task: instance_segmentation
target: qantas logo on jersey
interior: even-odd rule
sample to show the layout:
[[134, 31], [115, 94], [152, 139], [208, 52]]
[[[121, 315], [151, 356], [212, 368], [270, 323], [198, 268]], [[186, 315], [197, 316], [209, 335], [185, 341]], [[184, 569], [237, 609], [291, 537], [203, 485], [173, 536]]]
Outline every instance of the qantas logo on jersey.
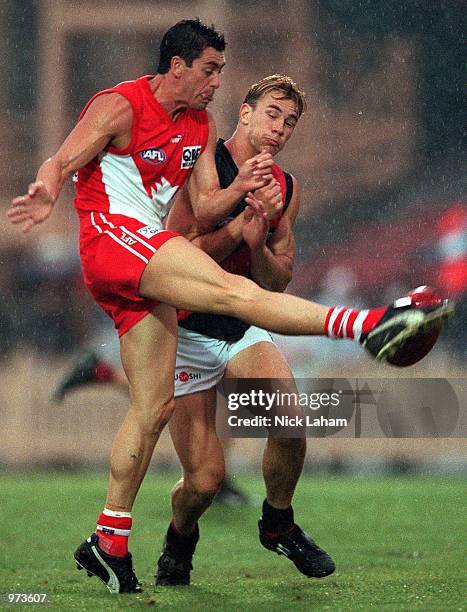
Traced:
[[192, 168], [200, 155], [201, 151], [201, 145], [196, 145], [198, 146], [193, 146], [183, 147], [182, 154], [181, 165], [181, 169], [188, 169]]
[[163, 163], [166, 159], [166, 155], [165, 151], [161, 148], [150, 148], [140, 152], [140, 157], [146, 162], [153, 165], [158, 165]]

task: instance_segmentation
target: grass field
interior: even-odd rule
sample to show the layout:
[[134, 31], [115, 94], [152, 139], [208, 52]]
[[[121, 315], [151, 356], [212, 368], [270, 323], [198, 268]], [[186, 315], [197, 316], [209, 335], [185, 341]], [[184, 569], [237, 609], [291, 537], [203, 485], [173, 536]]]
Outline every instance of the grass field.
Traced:
[[[134, 511], [134, 532], [130, 540], [137, 574], [145, 589], [144, 595], [134, 596], [111, 596], [101, 582], [75, 570], [71, 552], [91, 531], [102, 505], [107, 476], [88, 474], [39, 473], [31, 474], [0, 475], [0, 592], [47, 592], [50, 600], [46, 610], [130, 610], [151, 607], [164, 610], [379, 610], [462, 610], [465, 593], [463, 589], [463, 501], [465, 491], [462, 480], [413, 477], [398, 478], [303, 477], [295, 502], [296, 519], [335, 559], [338, 569], [334, 575], [321, 581], [302, 577], [289, 561], [261, 548], [257, 538], [258, 508], [228, 509], [214, 506], [201, 522], [201, 534], [190, 588], [154, 589], [152, 576], [169, 516], [168, 495], [176, 476], [150, 474], [145, 481]], [[244, 476], [238, 480], [251, 494], [261, 495], [262, 487], [260, 478]], [[31, 605], [23, 605], [19, 609], [31, 609]]]

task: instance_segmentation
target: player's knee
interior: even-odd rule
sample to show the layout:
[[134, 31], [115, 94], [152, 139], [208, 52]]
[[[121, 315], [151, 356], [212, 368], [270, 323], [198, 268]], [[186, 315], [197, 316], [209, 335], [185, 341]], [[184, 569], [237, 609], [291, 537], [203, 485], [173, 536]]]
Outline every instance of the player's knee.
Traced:
[[219, 467], [215, 467], [191, 475], [188, 480], [193, 494], [197, 497], [201, 504], [205, 505], [210, 503], [220, 488], [225, 475], [223, 468]]
[[154, 436], [159, 435], [168, 423], [175, 409], [175, 399], [172, 397], [164, 401], [150, 404], [143, 408], [138, 410], [138, 419], [141, 428], [144, 435]]
[[254, 282], [244, 277], [231, 274], [225, 273], [223, 277], [223, 281], [219, 288], [218, 293], [217, 300], [220, 311], [230, 313], [247, 307], [257, 298], [257, 294], [260, 289]]

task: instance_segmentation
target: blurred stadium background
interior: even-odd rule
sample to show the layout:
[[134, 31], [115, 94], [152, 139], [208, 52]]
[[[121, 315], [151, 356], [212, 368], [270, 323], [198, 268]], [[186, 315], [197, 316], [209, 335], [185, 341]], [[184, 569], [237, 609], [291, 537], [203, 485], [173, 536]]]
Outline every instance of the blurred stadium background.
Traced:
[[[458, 314], [434, 352], [420, 364], [401, 374], [416, 377], [465, 377], [466, 353], [465, 303], [467, 290], [465, 155], [462, 127], [465, 123], [462, 89], [464, 73], [462, 28], [465, 6], [460, 0], [392, 1], [382, 0], [204, 1], [2, 0], [0, 7], [0, 55], [4, 72], [0, 92], [0, 197], [4, 211], [11, 197], [24, 191], [41, 161], [53, 153], [74, 123], [82, 106], [94, 92], [155, 70], [161, 34], [177, 20], [199, 16], [225, 33], [228, 44], [224, 81], [212, 106], [220, 136], [228, 136], [236, 124], [237, 110], [250, 83], [277, 71], [291, 75], [308, 94], [308, 108], [279, 163], [296, 175], [302, 189], [302, 208], [296, 231], [298, 254], [291, 292], [327, 303], [365, 305], [386, 303], [420, 283], [433, 285], [458, 302]], [[108, 348], [112, 331], [82, 285], [77, 249], [77, 223], [72, 204], [73, 190], [70, 180], [50, 221], [26, 238], [0, 215], [0, 428], [2, 435], [0, 466], [14, 468], [45, 466], [70, 469], [107, 464], [109, 449], [94, 432], [116, 430], [126, 408], [126, 398], [109, 387], [90, 388], [70, 395], [60, 407], [49, 402], [52, 389], [77, 351], [92, 347]], [[460, 439], [344, 439], [334, 437], [310, 441], [307, 468], [374, 470], [385, 465], [401, 471], [424, 466], [443, 471], [459, 471], [465, 467], [464, 444]], [[356, 347], [321, 340], [279, 339], [280, 345], [299, 376], [396, 377], [402, 372], [378, 367]], [[260, 454], [257, 440], [238, 441], [232, 460], [236, 468], [259, 467]], [[176, 460], [166, 435], [153, 460], [157, 467], [174, 467]]]

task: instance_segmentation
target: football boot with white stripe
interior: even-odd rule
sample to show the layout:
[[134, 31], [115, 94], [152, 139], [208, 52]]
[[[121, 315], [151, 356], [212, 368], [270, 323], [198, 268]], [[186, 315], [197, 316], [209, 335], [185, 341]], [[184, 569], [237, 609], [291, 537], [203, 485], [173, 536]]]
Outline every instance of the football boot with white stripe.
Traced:
[[322, 578], [332, 574], [335, 570], [335, 565], [331, 557], [314, 542], [296, 523], [291, 530], [285, 534], [275, 535], [270, 534], [265, 530], [261, 520], [258, 522], [259, 530], [259, 538], [262, 545], [269, 550], [273, 551], [290, 559], [301, 573], [309, 577]]
[[425, 285], [413, 290], [406, 296], [395, 301], [387, 310], [371, 331], [361, 336], [360, 341], [365, 348], [378, 360], [402, 367], [413, 365], [427, 355], [435, 344], [442, 330], [444, 322], [454, 313], [454, 304], [445, 299], [443, 300], [435, 290]]
[[86, 569], [88, 577], [96, 576], [104, 583], [112, 594], [125, 593], [141, 593], [142, 589], [133, 570], [132, 558], [131, 553], [124, 557], [117, 557], [109, 555], [102, 551], [98, 545], [98, 535], [92, 534], [89, 538], [78, 547], [74, 554], [78, 570]]

